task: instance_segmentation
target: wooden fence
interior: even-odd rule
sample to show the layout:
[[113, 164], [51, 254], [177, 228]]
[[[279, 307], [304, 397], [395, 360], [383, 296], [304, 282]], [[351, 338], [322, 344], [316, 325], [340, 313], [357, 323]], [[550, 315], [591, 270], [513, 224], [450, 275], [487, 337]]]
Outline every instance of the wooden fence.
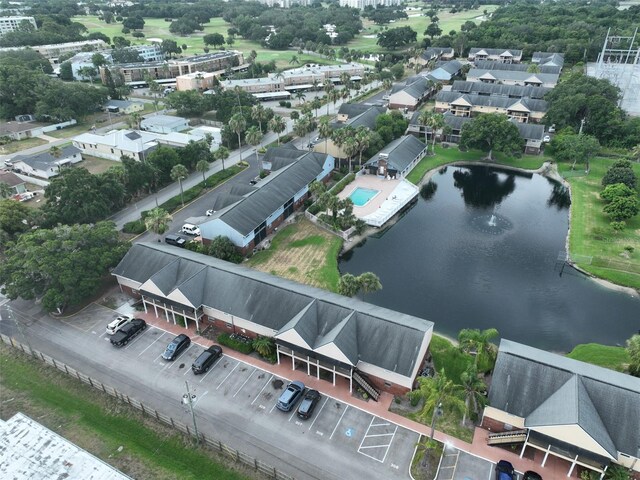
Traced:
[[[166, 415], [119, 391], [115, 388], [98, 381], [59, 361], [49, 356], [31, 348], [3, 334], [0, 334], [2, 342], [15, 348], [85, 383], [141, 411], [144, 415], [149, 416], [190, 436], [195, 437], [193, 428]], [[197, 440], [226, 455], [234, 460], [258, 471], [272, 479], [279, 480], [294, 480], [294, 478], [261, 461], [245, 453], [231, 447], [217, 440], [207, 436], [199, 431]]]

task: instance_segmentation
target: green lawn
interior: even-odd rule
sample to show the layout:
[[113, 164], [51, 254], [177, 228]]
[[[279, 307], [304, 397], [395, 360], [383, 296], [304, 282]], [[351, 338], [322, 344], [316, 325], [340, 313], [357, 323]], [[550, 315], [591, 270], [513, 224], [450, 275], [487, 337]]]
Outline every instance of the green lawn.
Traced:
[[594, 343], [577, 345], [567, 356], [567, 357], [614, 370], [623, 372], [630, 361], [628, 354], [625, 348], [621, 347], [601, 345]]
[[18, 152], [27, 149], [42, 145], [49, 143], [48, 142], [39, 138], [34, 137], [18, 141], [13, 141], [5, 145], [0, 145], [0, 154], [10, 154]]
[[[23, 403], [19, 409], [45, 423], [55, 418], [55, 425], [46, 425], [62, 434], [73, 433], [73, 440], [85, 449], [94, 446], [92, 453], [118, 468], [132, 467], [132, 471], [124, 472], [139, 478], [177, 478], [197, 480], [207, 478], [238, 480], [245, 477], [217, 462], [210, 451], [196, 447], [168, 428], [149, 423], [136, 411], [96, 390], [6, 346], [1, 346], [0, 351], [0, 395], [3, 419], [9, 414], [8, 409], [15, 408], [9, 400]], [[39, 416], [31, 412], [43, 412]], [[89, 443], [83, 445], [83, 438]]]
[[[599, 277], [618, 284], [638, 289], [640, 284], [640, 214], [627, 221], [627, 227], [621, 232], [615, 232], [609, 227], [610, 220], [602, 211], [604, 204], [598, 197], [602, 189], [601, 180], [609, 166], [613, 163], [614, 159], [595, 158], [591, 162], [589, 175], [577, 176], [568, 176], [572, 194], [570, 245], [570, 252], [581, 268]], [[571, 173], [569, 165], [559, 163], [558, 167], [561, 173]], [[633, 163], [635, 174], [640, 178], [640, 163]]]

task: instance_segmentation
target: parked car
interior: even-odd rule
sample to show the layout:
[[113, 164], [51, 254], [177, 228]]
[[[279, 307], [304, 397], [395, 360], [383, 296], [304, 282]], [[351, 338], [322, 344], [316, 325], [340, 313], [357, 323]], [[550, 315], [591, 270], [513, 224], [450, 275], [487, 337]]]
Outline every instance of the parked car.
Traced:
[[206, 211], [206, 216], [212, 216], [215, 212], [215, 210], [211, 209], [210, 209]]
[[110, 340], [112, 345], [116, 347], [121, 347], [125, 345], [139, 334], [146, 329], [147, 325], [145, 321], [138, 318], [134, 318], [123, 326], [112, 336]]
[[313, 413], [314, 410], [321, 397], [320, 393], [316, 390], [310, 389], [305, 395], [298, 408], [297, 416], [302, 419], [309, 419]]
[[197, 374], [205, 373], [209, 370], [211, 366], [217, 359], [221, 357], [222, 353], [222, 348], [217, 345], [213, 345], [201, 353], [198, 357], [193, 363], [191, 368], [194, 374], [199, 375]]
[[189, 337], [185, 334], [180, 334], [171, 341], [166, 348], [164, 353], [162, 354], [162, 358], [168, 361], [172, 361], [176, 359], [182, 351], [189, 347], [191, 341]]
[[165, 242], [168, 244], [184, 248], [186, 244], [186, 239], [178, 235], [172, 234], [170, 234], [165, 236]]
[[513, 465], [509, 462], [505, 460], [500, 460], [496, 466], [495, 471], [495, 480], [516, 480], [515, 471]]
[[292, 410], [292, 409], [303, 394], [305, 387], [303, 383], [299, 381], [294, 381], [289, 384], [284, 392], [280, 396], [278, 400], [276, 405], [278, 409], [284, 412], [288, 412]]
[[180, 233], [183, 233], [188, 235], [199, 236], [200, 234], [200, 230], [198, 226], [191, 224], [187, 223], [182, 226]]
[[551, 139], [550, 135], [545, 135], [543, 138], [543, 142], [545, 143], [549, 143], [551, 140]]
[[554, 124], [550, 126], [548, 130], [549, 133], [555, 133], [556, 129], [555, 124]]
[[126, 315], [121, 315], [107, 325], [106, 329], [106, 333], [110, 335], [114, 334], [123, 327], [123, 326], [132, 321], [133, 317]]
[[524, 473], [523, 480], [543, 480], [541, 476], [537, 473], [533, 471], [527, 471]]

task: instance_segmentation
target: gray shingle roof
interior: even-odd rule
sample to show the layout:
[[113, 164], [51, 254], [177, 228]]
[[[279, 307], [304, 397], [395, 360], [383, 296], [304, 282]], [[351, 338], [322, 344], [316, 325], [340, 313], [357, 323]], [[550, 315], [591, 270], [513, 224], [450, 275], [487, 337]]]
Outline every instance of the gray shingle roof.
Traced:
[[546, 112], [548, 108], [548, 104], [545, 100], [541, 100], [526, 98], [517, 99], [504, 97], [470, 94], [464, 94], [459, 92], [449, 91], [440, 91], [436, 96], [436, 101], [446, 102], [450, 104], [461, 98], [472, 105], [477, 106], [485, 106], [489, 107], [509, 109], [519, 102], [531, 111]]
[[42, 170], [48, 170], [51, 166], [56, 165], [60, 162], [81, 152], [81, 150], [71, 145], [61, 148], [61, 153], [56, 159], [48, 150], [32, 155], [18, 155], [12, 158], [14, 162], [21, 161], [35, 169]]
[[[500, 344], [499, 353], [494, 370], [489, 397], [491, 406], [528, 420], [530, 415], [533, 423], [538, 423], [550, 406], [562, 410], [552, 416], [549, 421], [563, 421], [571, 415], [577, 415], [579, 425], [593, 436], [606, 450], [606, 438], [602, 435], [605, 431], [619, 452], [636, 456], [640, 440], [640, 379], [503, 339]], [[569, 382], [575, 375], [582, 385], [579, 390]], [[562, 403], [572, 404], [571, 411], [565, 406], [560, 407]], [[593, 408], [588, 405], [587, 397], [592, 404]], [[601, 421], [604, 429], [598, 425]], [[560, 391], [557, 397], [552, 396]]]
[[452, 47], [430, 47], [423, 52], [420, 57], [427, 61], [439, 58], [442, 54], [446, 53], [451, 55], [455, 53], [454, 52]]
[[456, 60], [451, 60], [449, 61], [441, 61], [437, 62], [436, 67], [442, 69], [451, 75], [453, 75], [460, 71], [462, 67], [462, 63]]
[[322, 170], [326, 158], [326, 154], [310, 152], [308, 153], [298, 152], [303, 153], [299, 160], [273, 173], [261, 182], [260, 187], [248, 193], [230, 208], [216, 212], [210, 219], [220, 219], [244, 236], [250, 233], [305, 186], [311, 183]]
[[[498, 70], [517, 71], [526, 72], [529, 68], [531, 64], [524, 64], [504, 63], [487, 60], [479, 60], [474, 62], [475, 68], [490, 70]], [[547, 65], [538, 65], [540, 73], [559, 74], [561, 70], [561, 66]]]
[[338, 114], [343, 115], [347, 115], [348, 119], [353, 117], [362, 114], [370, 108], [370, 105], [360, 104], [342, 103], [339, 109]]
[[527, 140], [536, 140], [540, 141], [544, 138], [545, 130], [544, 125], [535, 124], [531, 123], [525, 123], [519, 122], [514, 119], [513, 118], [512, 123], [514, 123], [518, 129], [521, 137]]
[[428, 91], [430, 87], [429, 82], [425, 77], [420, 77], [415, 79], [412, 83], [408, 84], [402, 91], [406, 93], [412, 97], [418, 99], [422, 98], [427, 91]]
[[406, 135], [393, 141], [384, 148], [364, 164], [367, 165], [377, 167], [380, 156], [385, 155], [389, 166], [398, 171], [401, 172], [426, 148], [425, 144], [412, 135]]
[[526, 97], [534, 99], [543, 99], [546, 94], [552, 90], [550, 88], [537, 86], [525, 86], [513, 85], [495, 84], [480, 82], [474, 82], [457, 80], [453, 82], [451, 90], [465, 93], [480, 94], [518, 98]]
[[158, 243], [136, 243], [113, 271], [114, 275], [133, 280], [142, 284], [150, 278], [165, 291], [172, 283], [195, 307], [207, 306], [280, 332], [293, 328], [314, 348], [332, 341], [354, 364], [361, 361], [407, 377], [411, 376], [420, 360], [419, 353], [425, 337], [433, 328], [432, 322], [291, 281], [190, 251]]
[[475, 47], [470, 49], [469, 56], [474, 56], [480, 52], [483, 51], [490, 55], [495, 55], [499, 56], [506, 52], [510, 54], [514, 57], [520, 57], [522, 54], [522, 50], [511, 49], [485, 48]]
[[366, 111], [361, 114], [347, 120], [343, 125], [349, 125], [356, 129], [359, 126], [365, 126], [371, 129], [375, 129], [376, 120], [378, 116], [386, 112], [386, 108], [377, 106], [370, 106]]
[[544, 64], [549, 63], [562, 67], [564, 63], [564, 54], [557, 53], [553, 52], [534, 52], [532, 56], [532, 62], [544, 65]]
[[524, 71], [495, 70], [474, 68], [467, 73], [467, 78], [479, 78], [486, 74], [493, 76], [498, 81], [529, 81], [531, 82], [536, 79], [543, 83], [557, 83], [559, 76], [558, 74], [532, 73]]

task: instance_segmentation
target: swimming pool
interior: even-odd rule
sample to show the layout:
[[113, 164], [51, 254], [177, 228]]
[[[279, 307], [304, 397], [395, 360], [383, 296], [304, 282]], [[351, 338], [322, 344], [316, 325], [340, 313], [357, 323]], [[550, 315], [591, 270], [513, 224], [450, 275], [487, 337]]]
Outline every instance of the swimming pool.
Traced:
[[365, 205], [374, 197], [379, 193], [379, 190], [362, 188], [363, 187], [357, 187], [351, 194], [349, 198], [351, 199], [354, 205], [360, 207]]

